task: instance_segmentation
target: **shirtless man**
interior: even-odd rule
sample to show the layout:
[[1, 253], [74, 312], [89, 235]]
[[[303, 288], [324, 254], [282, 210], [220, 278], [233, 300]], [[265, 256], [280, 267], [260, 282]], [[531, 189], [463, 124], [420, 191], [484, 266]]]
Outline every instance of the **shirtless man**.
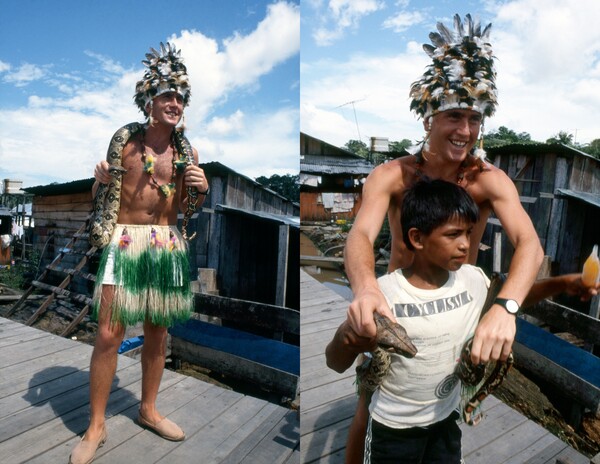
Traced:
[[[521, 305], [536, 277], [543, 257], [543, 251], [531, 220], [522, 207], [515, 186], [503, 171], [482, 160], [484, 153], [475, 149], [484, 117], [492, 116], [496, 106], [495, 74], [491, 46], [487, 42], [490, 26], [482, 31], [467, 14], [464, 30], [460, 17], [455, 15], [455, 33], [448, 37], [438, 23], [440, 34], [432, 33], [434, 45], [424, 45], [425, 50], [433, 60], [433, 64], [411, 88], [412, 108], [422, 119], [427, 136], [416, 154], [375, 167], [364, 185], [362, 205], [348, 237], [345, 252], [345, 268], [355, 297], [348, 310], [348, 322], [356, 338], [364, 340], [367, 347], [377, 332], [372, 314], [376, 311], [395, 320], [377, 284], [374, 268], [373, 245], [387, 213], [392, 239], [392, 251], [388, 271], [406, 267], [412, 262], [412, 254], [404, 245], [400, 228], [400, 208], [404, 191], [423, 175], [458, 183], [472, 196], [480, 210], [480, 221], [473, 227], [468, 263], [475, 264], [479, 245], [488, 218], [493, 210], [515, 249], [507, 279], [498, 297], [514, 300]], [[495, 303], [482, 319], [476, 330], [472, 350], [472, 361], [477, 364], [493, 360], [506, 360], [511, 350], [516, 331], [515, 316], [504, 307]], [[345, 462], [361, 462], [367, 416], [365, 397], [361, 397], [350, 431]], [[472, 64], [468, 67], [464, 65], [467, 60]]]
[[[184, 154], [178, 152], [173, 135], [189, 100], [190, 93], [185, 67], [174, 46], [161, 44], [161, 50], [144, 62], [148, 68], [142, 80], [137, 83], [135, 101], [149, 120], [142, 130], [133, 135], [123, 149], [122, 164], [127, 171], [122, 180], [120, 209], [112, 240], [103, 252], [94, 295], [94, 314], [98, 320], [98, 329], [90, 369], [90, 424], [84, 436], [71, 453], [70, 464], [92, 463], [97, 449], [106, 442], [105, 411], [117, 364], [117, 352], [124, 336], [126, 325], [144, 322], [144, 346], [142, 354], [142, 393], [138, 423], [167, 439], [177, 441], [185, 439], [185, 433], [174, 423], [160, 414], [156, 408], [156, 401], [165, 361], [167, 327], [175, 322], [187, 319], [192, 308], [192, 296], [189, 284], [189, 268], [186, 245], [176, 228], [178, 211], [187, 209], [187, 187], [194, 187], [200, 196], [198, 206], [202, 204], [209, 188], [204, 172], [198, 165], [198, 152], [193, 148], [194, 164], [186, 165]], [[106, 161], [101, 161], [95, 168], [94, 195], [101, 183], [108, 183], [111, 179]]]

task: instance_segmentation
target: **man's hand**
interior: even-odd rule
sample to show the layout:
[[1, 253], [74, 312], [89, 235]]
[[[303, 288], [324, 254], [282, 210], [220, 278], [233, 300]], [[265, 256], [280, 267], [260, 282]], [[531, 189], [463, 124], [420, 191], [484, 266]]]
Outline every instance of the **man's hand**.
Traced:
[[476, 329], [472, 346], [471, 359], [474, 364], [486, 363], [489, 361], [505, 361], [508, 357], [511, 351], [516, 332], [516, 317], [508, 312], [501, 305], [494, 304], [481, 320]]
[[389, 308], [386, 299], [378, 288], [369, 287], [356, 294], [348, 310], [347, 319], [350, 326], [358, 336], [369, 338], [374, 338], [377, 331], [373, 316], [373, 312], [377, 312], [395, 322], [396, 320]]
[[198, 191], [202, 193], [207, 191], [209, 187], [208, 182], [206, 178], [203, 170], [199, 166], [193, 165], [189, 165], [185, 167], [184, 176], [184, 183], [186, 187], [195, 187]]
[[101, 184], [108, 184], [111, 180], [111, 176], [109, 170], [110, 164], [105, 160], [100, 162], [95, 166], [94, 175], [95, 179]]

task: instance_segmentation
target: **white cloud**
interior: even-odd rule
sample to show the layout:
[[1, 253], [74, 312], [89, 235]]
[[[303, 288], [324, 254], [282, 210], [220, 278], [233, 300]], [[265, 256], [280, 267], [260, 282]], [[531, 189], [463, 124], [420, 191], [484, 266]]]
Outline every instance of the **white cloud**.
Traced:
[[252, 119], [245, 120], [245, 125], [238, 128], [238, 132], [227, 136], [220, 136], [212, 134], [206, 137], [196, 137], [192, 135], [191, 142], [198, 149], [201, 162], [212, 161], [218, 161], [240, 172], [249, 177], [268, 176], [274, 174], [297, 173], [299, 169], [299, 157], [298, 110], [294, 107], [282, 109], [273, 114], [263, 114], [255, 115]]
[[[46, 71], [42, 68], [33, 64], [28, 63], [24, 63], [13, 72], [8, 72], [4, 77], [5, 82], [14, 84], [15, 86], [20, 87], [25, 86], [33, 81], [39, 80], [46, 75]], [[7, 66], [6, 70], [10, 70], [10, 65]]]
[[11, 65], [0, 60], [0, 72], [5, 72], [10, 70], [11, 69]]
[[233, 133], [239, 133], [244, 127], [244, 114], [239, 108], [236, 112], [226, 117], [213, 117], [206, 126], [207, 132], [219, 136], [227, 135]]
[[[327, 10], [320, 15], [322, 23], [313, 31], [313, 37], [318, 46], [326, 46], [343, 37], [346, 30], [358, 27], [361, 19], [365, 16], [375, 12], [385, 7], [384, 2], [377, 0], [330, 0], [327, 6]], [[313, 8], [321, 9], [322, 5], [319, 3], [312, 3]]]
[[103, 70], [104, 71], [113, 74], [120, 74], [124, 72], [124, 68], [117, 62], [116, 62], [109, 57], [89, 51], [85, 51], [85, 54], [99, 61]]
[[[270, 114], [255, 112], [249, 114], [227, 101], [237, 92], [251, 92], [257, 89], [261, 79], [279, 65], [299, 53], [299, 7], [285, 2], [269, 5], [265, 18], [248, 35], [234, 34], [220, 46], [216, 40], [196, 31], [184, 31], [170, 38], [182, 51], [189, 74], [192, 90], [191, 104], [186, 110], [186, 123], [191, 141], [201, 154], [202, 161], [218, 160], [247, 176], [262, 175], [272, 171], [281, 174], [297, 168], [298, 140], [298, 109], [281, 104]], [[14, 85], [45, 77], [54, 85], [64, 85], [61, 99], [40, 94], [29, 97], [27, 106], [16, 110], [0, 110], [0, 166], [0, 175], [23, 180], [26, 186], [91, 177], [94, 165], [106, 156], [106, 150], [110, 137], [123, 124], [144, 118], [132, 102], [135, 85], [143, 73], [143, 68], [127, 70], [111, 58], [86, 51], [88, 56], [100, 61], [104, 77], [109, 77], [109, 83], [99, 82], [96, 76], [84, 81], [67, 76], [60, 78], [45, 74], [43, 69], [31, 64], [10, 75]], [[208, 120], [224, 102], [233, 107], [228, 116], [214, 116]]]
[[[577, 135], [577, 142], [586, 143], [600, 137], [597, 122], [600, 116], [600, 29], [594, 23], [600, 15], [600, 3], [596, 0], [516, 0], [512, 1], [482, 2], [486, 12], [485, 18], [493, 23], [491, 37], [498, 75], [499, 103], [498, 111], [486, 124], [486, 131], [505, 126], [518, 132], [528, 132], [534, 140], [544, 141], [563, 130]], [[392, 140], [408, 139], [417, 140], [423, 136], [422, 124], [409, 110], [408, 93], [411, 83], [421, 75], [429, 62], [420, 45], [427, 40], [427, 32], [419, 32], [420, 40], [398, 45], [398, 52], [395, 56], [381, 55], [371, 49], [368, 55], [356, 52], [347, 59], [348, 51], [338, 52], [334, 49], [328, 58], [301, 63], [301, 125], [304, 132], [339, 146], [358, 136], [352, 107], [335, 108], [345, 102], [364, 99], [354, 105], [363, 141], [367, 143], [370, 136], [388, 137]], [[428, 11], [422, 23], [436, 24]], [[415, 37], [415, 30], [406, 36]]]
[[404, 31], [415, 24], [422, 22], [424, 18], [422, 14], [418, 11], [412, 12], [402, 11], [386, 19], [383, 23], [383, 27], [387, 29], [391, 29], [397, 33]]

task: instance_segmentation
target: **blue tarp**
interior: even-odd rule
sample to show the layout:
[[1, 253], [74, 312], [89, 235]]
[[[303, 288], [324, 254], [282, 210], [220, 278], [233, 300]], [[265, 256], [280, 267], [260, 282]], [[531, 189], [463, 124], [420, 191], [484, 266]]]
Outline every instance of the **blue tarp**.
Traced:
[[299, 347], [245, 332], [196, 320], [191, 320], [184, 324], [177, 325], [168, 330], [172, 335], [198, 345], [234, 355], [299, 376], [300, 364], [300, 354]]
[[535, 351], [595, 386], [600, 387], [600, 359], [592, 354], [522, 319], [517, 318], [517, 329], [516, 340], [523, 345]]
[[121, 354], [136, 348], [142, 345], [144, 340], [144, 336], [137, 336], [139, 337], [134, 337], [123, 341], [118, 351], [119, 354]]

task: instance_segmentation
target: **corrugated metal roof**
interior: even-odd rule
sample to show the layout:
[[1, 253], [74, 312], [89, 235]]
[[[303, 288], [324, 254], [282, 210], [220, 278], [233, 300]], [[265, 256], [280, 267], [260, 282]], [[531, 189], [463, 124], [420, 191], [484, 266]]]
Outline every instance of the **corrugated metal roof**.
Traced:
[[565, 189], [557, 189], [555, 193], [557, 196], [561, 196], [573, 198], [587, 203], [599, 208], [600, 208], [600, 195], [587, 192], [582, 192]]
[[300, 228], [300, 218], [296, 216], [287, 216], [260, 211], [253, 211], [219, 204], [215, 208], [217, 212], [229, 212], [246, 216], [268, 220], [268, 221], [291, 226], [295, 228]]
[[554, 143], [550, 144], [546, 143], [514, 143], [511, 144], [495, 147], [486, 148], [488, 155], [493, 158], [493, 156], [497, 154], [501, 155], [514, 153], [532, 155], [542, 155], [548, 153], [555, 153], [573, 157], [574, 155], [583, 156], [598, 161], [600, 164], [600, 160], [588, 154], [570, 146], [558, 143]]
[[46, 185], [23, 188], [22, 190], [35, 195], [41, 195], [48, 196], [70, 194], [85, 192], [89, 190], [90, 192], [94, 182], [94, 178], [90, 178], [64, 183], [54, 183]]
[[349, 158], [336, 156], [304, 155], [300, 161], [300, 171], [304, 173], [321, 174], [368, 174], [373, 170], [374, 165], [365, 159]]

